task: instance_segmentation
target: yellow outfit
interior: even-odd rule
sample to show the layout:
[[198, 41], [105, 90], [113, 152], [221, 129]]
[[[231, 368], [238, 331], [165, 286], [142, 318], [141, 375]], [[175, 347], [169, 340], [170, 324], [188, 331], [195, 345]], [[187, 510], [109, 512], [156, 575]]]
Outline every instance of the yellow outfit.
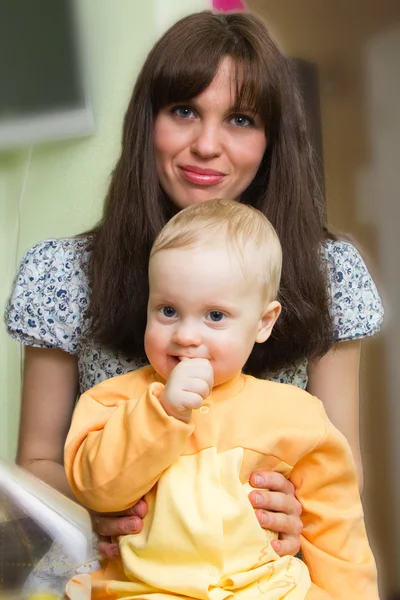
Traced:
[[[107, 380], [82, 395], [75, 411], [65, 450], [65, 467], [69, 482], [77, 498], [87, 507], [99, 512], [123, 511], [144, 496], [149, 506], [141, 533], [119, 537], [122, 560], [113, 561], [92, 576], [92, 598], [137, 598], [163, 600], [180, 597], [207, 600], [263, 598], [270, 600], [329, 599], [378, 600], [376, 567], [367, 539], [352, 456], [346, 440], [331, 424], [319, 400], [296, 387], [253, 378], [242, 374], [213, 390], [200, 410], [193, 411], [191, 422], [187, 424], [167, 415], [158, 400], [165, 384], [150, 366]], [[249, 477], [254, 470], [263, 468], [279, 471], [292, 481], [303, 508], [301, 546], [304, 561], [288, 556], [280, 558], [269, 545], [276, 534], [261, 529], [248, 498], [250, 490]], [[68, 586], [69, 598], [83, 598], [82, 589], [89, 589], [88, 578], [77, 576]]]

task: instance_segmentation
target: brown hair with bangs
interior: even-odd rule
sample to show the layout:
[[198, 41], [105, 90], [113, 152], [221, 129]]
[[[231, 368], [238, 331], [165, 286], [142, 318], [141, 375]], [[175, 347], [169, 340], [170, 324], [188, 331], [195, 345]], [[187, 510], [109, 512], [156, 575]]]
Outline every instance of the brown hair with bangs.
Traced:
[[211, 83], [223, 58], [230, 57], [236, 68], [236, 105], [258, 113], [265, 123], [268, 146], [256, 176], [239, 200], [256, 208], [266, 215], [278, 233], [283, 250], [283, 263], [280, 296], [283, 310], [272, 336], [265, 344], [256, 345], [246, 365], [246, 371], [257, 376], [289, 366], [302, 359], [322, 356], [332, 343], [332, 324], [329, 310], [327, 280], [321, 261], [322, 244], [328, 235], [325, 224], [323, 200], [319, 189], [302, 105], [290, 61], [281, 53], [271, 39], [263, 22], [254, 15], [243, 13], [218, 14], [206, 11], [185, 17], [169, 29], [151, 50], [138, 77], [124, 120], [121, 155], [113, 172], [101, 223], [92, 231], [94, 244], [90, 272], [92, 292], [89, 314], [91, 321], [90, 334], [99, 343], [132, 358], [143, 358], [148, 292], [147, 270], [151, 246], [165, 223], [178, 211], [161, 187], [157, 177], [154, 146], [154, 121], [160, 110], [173, 103], [188, 101], [202, 93]]

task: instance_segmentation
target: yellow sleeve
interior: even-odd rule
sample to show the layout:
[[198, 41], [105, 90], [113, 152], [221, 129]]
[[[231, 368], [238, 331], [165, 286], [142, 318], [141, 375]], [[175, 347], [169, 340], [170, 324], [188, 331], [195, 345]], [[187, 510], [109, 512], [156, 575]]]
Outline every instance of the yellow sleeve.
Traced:
[[151, 383], [139, 399], [128, 399], [121, 401], [121, 393], [117, 402], [111, 402], [101, 393], [96, 394], [96, 387], [82, 395], [76, 407], [65, 446], [64, 463], [69, 484], [77, 499], [85, 506], [98, 512], [115, 512], [125, 510], [134, 504], [153, 487], [164, 470], [169, 467], [181, 453], [193, 430], [193, 425], [184, 423], [166, 414], [158, 399], [163, 387], [162, 383]]
[[301, 459], [293, 469], [290, 478], [296, 489], [296, 494], [303, 507], [302, 519], [304, 527], [301, 539], [301, 550], [304, 561], [309, 569], [313, 585], [307, 598], [325, 597], [324, 591], [334, 600], [379, 600], [375, 561], [369, 545], [364, 523], [362, 506], [359, 494], [355, 467], [350, 448], [345, 438], [329, 421], [324, 414], [325, 426], [325, 435], [318, 445]]

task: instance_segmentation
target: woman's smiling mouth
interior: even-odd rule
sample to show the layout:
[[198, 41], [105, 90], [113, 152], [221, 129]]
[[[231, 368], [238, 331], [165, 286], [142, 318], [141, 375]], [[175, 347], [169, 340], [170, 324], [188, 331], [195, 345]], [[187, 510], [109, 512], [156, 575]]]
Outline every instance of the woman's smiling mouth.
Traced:
[[227, 176], [223, 173], [215, 170], [209, 169], [205, 169], [192, 165], [183, 165], [178, 167], [179, 169], [185, 179], [191, 183], [197, 185], [208, 186], [215, 185], [219, 183]]

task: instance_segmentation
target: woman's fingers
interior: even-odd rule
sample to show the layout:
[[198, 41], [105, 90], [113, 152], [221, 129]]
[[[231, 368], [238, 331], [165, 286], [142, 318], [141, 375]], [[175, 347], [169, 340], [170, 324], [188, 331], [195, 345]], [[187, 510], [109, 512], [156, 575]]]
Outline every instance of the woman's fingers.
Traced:
[[269, 511], [280, 512], [289, 515], [294, 515], [300, 517], [302, 510], [300, 502], [296, 499], [294, 485], [281, 474], [279, 473], [267, 471], [261, 471], [252, 474], [250, 478], [250, 484], [254, 487], [261, 488], [251, 492], [249, 496], [251, 502], [254, 507]]
[[100, 542], [98, 546], [99, 553], [105, 558], [112, 560], [121, 556], [120, 555], [118, 544], [106, 542]]
[[264, 510], [256, 510], [256, 516], [262, 528], [271, 530], [282, 535], [283, 534], [298, 536], [300, 535], [303, 529], [303, 525], [299, 516], [295, 515], [288, 515], [284, 513], [276, 513]]
[[[109, 513], [106, 515], [97, 515], [92, 512], [92, 520], [96, 532], [102, 537], [107, 538], [122, 535], [139, 533], [143, 525], [142, 519], [147, 513], [147, 503], [143, 500], [141, 500], [132, 507], [124, 511], [117, 513]], [[105, 540], [99, 543], [98, 549], [101, 555], [111, 560], [120, 556], [118, 544]]]
[[[109, 538], [114, 536], [139, 533], [141, 531], [143, 523], [141, 518], [136, 516], [120, 517], [103, 517], [98, 518], [96, 527], [97, 533], [105, 538]], [[110, 560], [120, 557], [119, 547], [118, 544], [104, 540], [99, 543], [98, 548], [101, 555]]]
[[277, 472], [260, 470], [252, 474], [250, 478], [250, 483], [253, 487], [267, 489], [271, 491], [278, 491], [283, 493], [295, 496], [295, 489], [293, 484], [280, 473]]
[[95, 523], [94, 528], [99, 535], [106, 537], [121, 535], [140, 532], [142, 528], [142, 520], [147, 513], [147, 504], [144, 500], [140, 500], [132, 507], [124, 511], [116, 513], [109, 513], [101, 515], [94, 515], [93, 519]]
[[295, 556], [299, 552], [300, 548], [300, 540], [299, 536], [286, 536], [285, 534], [279, 539], [271, 541], [271, 545], [275, 551], [279, 556], [283, 556], [288, 555]]
[[291, 516], [300, 517], [302, 512], [302, 508], [300, 503], [294, 495], [282, 493], [277, 491], [255, 490], [249, 494], [250, 501], [255, 509], [260, 509], [266, 511], [272, 511], [276, 513], [282, 513], [287, 516]]
[[255, 509], [255, 513], [262, 527], [273, 531], [279, 534], [279, 539], [273, 541], [271, 545], [280, 556], [297, 554], [300, 548], [300, 535], [303, 529], [301, 518], [302, 508], [300, 503], [295, 496], [295, 489], [292, 483], [279, 473], [264, 471], [251, 474], [250, 482], [254, 487], [261, 488], [253, 491], [249, 494], [250, 501]]
[[141, 518], [136, 516], [118, 517], [101, 516], [97, 521], [96, 530], [99, 535], [106, 537], [110, 537], [122, 535], [139, 533], [141, 531], [143, 523]]

